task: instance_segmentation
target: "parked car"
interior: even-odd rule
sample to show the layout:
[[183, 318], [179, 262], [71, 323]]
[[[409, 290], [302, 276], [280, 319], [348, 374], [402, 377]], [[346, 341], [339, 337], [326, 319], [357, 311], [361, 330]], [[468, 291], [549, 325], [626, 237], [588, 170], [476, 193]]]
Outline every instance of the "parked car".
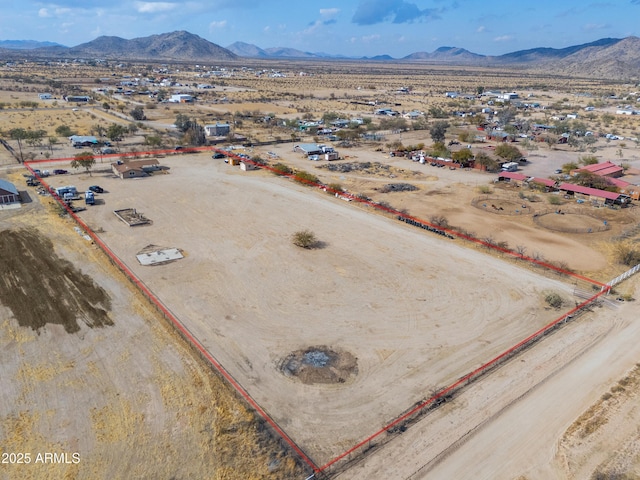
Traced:
[[222, 153], [216, 152], [212, 157], [212, 158], [217, 159], [226, 158], [226, 155]]
[[61, 169], [54, 169], [53, 171], [54, 175], [58, 175], [67, 174], [68, 172], [67, 170]]
[[95, 193], [104, 193], [104, 189], [101, 187], [97, 185], [93, 185], [88, 187], [88, 190]]

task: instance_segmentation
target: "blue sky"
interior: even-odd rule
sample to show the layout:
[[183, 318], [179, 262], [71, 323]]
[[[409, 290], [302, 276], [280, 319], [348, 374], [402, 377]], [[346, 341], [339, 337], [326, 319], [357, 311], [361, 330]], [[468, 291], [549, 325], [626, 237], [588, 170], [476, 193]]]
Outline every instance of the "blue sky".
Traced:
[[290, 47], [305, 51], [360, 56], [387, 54], [397, 58], [419, 51], [432, 51], [441, 46], [461, 47], [478, 54], [495, 55], [535, 47], [564, 47], [589, 42], [606, 37], [640, 36], [640, 0], [617, 0], [594, 2], [579, 0], [538, 0], [527, 2], [495, 0], [322, 0], [318, 2], [299, 0], [210, 0], [206, 1], [56, 0], [49, 2], [3, 0], [0, 15], [0, 40], [29, 40], [52, 41], [73, 47], [102, 35], [111, 35], [129, 39], [184, 29], [222, 46], [241, 41], [262, 47]]

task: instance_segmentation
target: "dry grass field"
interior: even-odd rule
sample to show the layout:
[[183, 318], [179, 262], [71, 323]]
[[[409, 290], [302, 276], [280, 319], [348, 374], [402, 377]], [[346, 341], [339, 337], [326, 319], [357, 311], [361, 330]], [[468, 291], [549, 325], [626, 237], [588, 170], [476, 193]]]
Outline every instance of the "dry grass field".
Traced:
[[[0, 448], [2, 455], [30, 453], [30, 463], [18, 464], [4, 455], [0, 479], [106, 478], [236, 478], [301, 478], [305, 471], [240, 400], [178, 336], [97, 248], [78, 235], [69, 219], [60, 219], [49, 206], [36, 199], [21, 211], [0, 211], [0, 237], [3, 278], [0, 284], [0, 332], [3, 387], [0, 394]], [[66, 456], [63, 463], [37, 462], [37, 456], [49, 453]]]
[[[115, 178], [100, 159], [91, 176], [61, 164], [39, 164], [39, 168], [66, 168], [73, 174], [46, 179], [52, 185], [103, 186], [97, 205], [78, 214], [147, 285], [318, 466], [325, 464], [421, 401], [546, 324], [580, 301], [573, 293], [591, 286], [462, 241], [436, 236], [364, 207], [262, 171], [242, 172], [204, 153], [160, 156], [166, 174], [126, 181]], [[190, 477], [212, 472], [213, 478], [306, 478], [303, 467], [275, 442], [252, 413], [151, 309], [94, 248], [74, 232], [71, 223], [39, 208], [40, 196], [20, 210], [4, 211], [0, 242], [10, 248], [28, 244], [30, 251], [55, 250], [47, 271], [74, 265], [67, 284], [80, 285], [90, 276], [99, 286], [89, 305], [72, 295], [62, 304], [82, 314], [57, 311], [61, 325], [39, 326], [43, 315], [20, 316], [13, 298], [0, 297], [10, 349], [3, 360], [3, 377], [12, 379], [3, 403], [0, 449], [77, 448], [88, 437], [81, 463], [56, 472], [75, 478], [103, 478], [126, 475]], [[640, 337], [634, 318], [635, 302], [609, 302], [594, 309], [470, 387], [403, 433], [343, 467], [337, 478], [502, 478], [506, 479], [587, 478], [597, 473], [639, 478], [638, 419], [635, 343]], [[256, 141], [291, 139], [292, 131], [280, 122], [264, 123], [264, 115], [289, 120], [335, 112], [342, 118], [371, 117], [378, 106], [429, 112], [480, 107], [480, 100], [445, 99], [444, 91], [474, 92], [480, 86], [529, 94], [550, 109], [522, 113], [531, 122], [550, 122], [552, 115], [594, 104], [598, 110], [581, 118], [591, 130], [638, 137], [638, 119], [613, 115], [617, 101], [604, 98], [612, 92], [622, 96], [631, 86], [523, 72], [463, 69], [279, 62], [266, 68], [288, 73], [283, 79], [235, 67], [227, 77], [201, 80], [200, 72], [184, 65], [171, 77], [188, 85], [208, 80], [215, 88], [201, 92], [195, 105], [158, 104], [144, 95], [99, 95], [94, 89], [114, 86], [122, 75], [150, 76], [154, 66], [133, 66], [113, 71], [85, 65], [40, 68], [37, 76], [26, 65], [0, 72], [0, 118], [13, 128], [44, 129], [50, 137], [61, 124], [86, 135], [112, 123], [137, 127], [116, 145], [122, 151], [145, 150], [145, 137], [159, 135], [168, 147], [185, 142], [171, 125], [180, 113], [202, 124], [229, 121], [236, 132]], [[437, 168], [386, 155], [390, 143], [431, 145], [428, 130], [383, 131], [383, 141], [338, 148], [343, 159], [334, 165], [369, 163], [374, 166], [348, 172], [327, 170], [327, 162], [310, 162], [294, 152], [292, 143], [254, 147], [246, 152], [313, 173], [322, 181], [391, 205], [426, 221], [443, 217], [450, 226], [604, 282], [627, 269], [615, 260], [615, 239], [625, 232], [634, 240], [640, 220], [637, 209], [601, 209], [560, 202], [565, 214], [534, 217], [559, 208], [544, 194], [491, 183], [494, 176], [480, 172]], [[586, 155], [628, 164], [628, 179], [640, 165], [640, 152], [635, 141], [609, 142], [600, 139], [591, 152], [565, 146], [532, 149], [523, 172], [546, 177], [557, 167]], [[139, 265], [135, 255], [152, 247], [179, 248], [185, 258], [153, 267]], [[36, 100], [41, 91], [91, 93], [97, 101], [89, 106]], [[61, 139], [54, 145], [23, 146], [34, 159], [70, 157], [77, 153]], [[145, 227], [127, 227], [112, 211], [133, 207], [153, 221]], [[5, 149], [0, 154], [3, 175], [23, 190], [22, 171]], [[293, 232], [312, 229], [322, 247], [307, 251], [291, 244]], [[466, 118], [450, 117], [447, 140], [476, 129]], [[617, 295], [638, 298], [637, 279], [620, 285]], [[550, 309], [543, 299], [551, 291], [563, 297], [563, 310]], [[147, 120], [135, 123], [128, 113], [135, 106], [144, 106]], [[606, 220], [607, 231], [563, 234], [559, 229], [594, 229]], [[13, 470], [8, 478], [45, 475], [44, 470]], [[389, 192], [386, 186], [403, 182], [417, 187], [411, 192]], [[108, 461], [135, 443], [117, 471]], [[76, 419], [68, 417], [70, 401], [82, 406]], [[47, 391], [58, 392], [54, 406], [42, 398]], [[25, 262], [5, 267], [29, 275]], [[297, 132], [297, 142], [323, 140]], [[79, 359], [76, 341], [88, 345]], [[89, 382], [95, 390], [72, 387]], [[134, 372], [123, 380], [116, 372]], [[148, 459], [167, 457], [162, 465]], [[487, 145], [473, 143], [474, 152]]]

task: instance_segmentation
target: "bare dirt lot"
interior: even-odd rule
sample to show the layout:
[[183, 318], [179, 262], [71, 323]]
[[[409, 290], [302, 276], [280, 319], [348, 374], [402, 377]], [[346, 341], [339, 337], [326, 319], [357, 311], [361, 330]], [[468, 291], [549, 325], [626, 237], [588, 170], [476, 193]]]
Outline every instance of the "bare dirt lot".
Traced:
[[[212, 353], [319, 464], [329, 460], [428, 395], [431, 389], [443, 386], [557, 317], [558, 312], [544, 308], [544, 292], [557, 291], [570, 303], [572, 284], [537, 274], [389, 218], [375, 215], [324, 194], [260, 172], [243, 173], [207, 155], [187, 155], [164, 160], [170, 173], [133, 181], [93, 175], [109, 193], [101, 196], [105, 203], [80, 213], [110, 247], [151, 287]], [[279, 366], [292, 352], [319, 345], [348, 352], [357, 359], [358, 374], [342, 383], [308, 385], [283, 374]], [[148, 243], [182, 249], [187, 258], [163, 266], [145, 267], [138, 265], [134, 255]], [[310, 228], [327, 245], [316, 251], [301, 250], [291, 244], [290, 237], [300, 227]], [[152, 226], [128, 227], [114, 216], [113, 210], [132, 207], [153, 221]]]

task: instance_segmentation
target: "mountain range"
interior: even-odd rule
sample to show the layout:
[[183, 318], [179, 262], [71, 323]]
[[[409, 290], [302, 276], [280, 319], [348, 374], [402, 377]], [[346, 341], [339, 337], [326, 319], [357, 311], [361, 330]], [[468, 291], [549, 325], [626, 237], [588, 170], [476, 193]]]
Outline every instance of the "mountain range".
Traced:
[[67, 47], [50, 42], [20, 41], [8, 40], [0, 41], [0, 55], [7, 58], [36, 58], [63, 59], [74, 58], [132, 60], [150, 60], [184, 62], [197, 62], [234, 61], [244, 58], [267, 59], [292, 59], [337, 60], [426, 63], [453, 65], [482, 66], [500, 65], [504, 66], [517, 65], [549, 68], [558, 73], [616, 79], [640, 79], [640, 38], [631, 36], [622, 39], [606, 38], [589, 43], [562, 48], [537, 48], [518, 51], [497, 56], [486, 56], [455, 47], [441, 47], [432, 52], [416, 52], [401, 58], [393, 58], [387, 55], [355, 58], [324, 53], [305, 52], [293, 48], [279, 47], [263, 49], [255, 45], [242, 42], [236, 42], [224, 48], [185, 30], [127, 40], [113, 36], [101, 36], [90, 42], [72, 47]]

